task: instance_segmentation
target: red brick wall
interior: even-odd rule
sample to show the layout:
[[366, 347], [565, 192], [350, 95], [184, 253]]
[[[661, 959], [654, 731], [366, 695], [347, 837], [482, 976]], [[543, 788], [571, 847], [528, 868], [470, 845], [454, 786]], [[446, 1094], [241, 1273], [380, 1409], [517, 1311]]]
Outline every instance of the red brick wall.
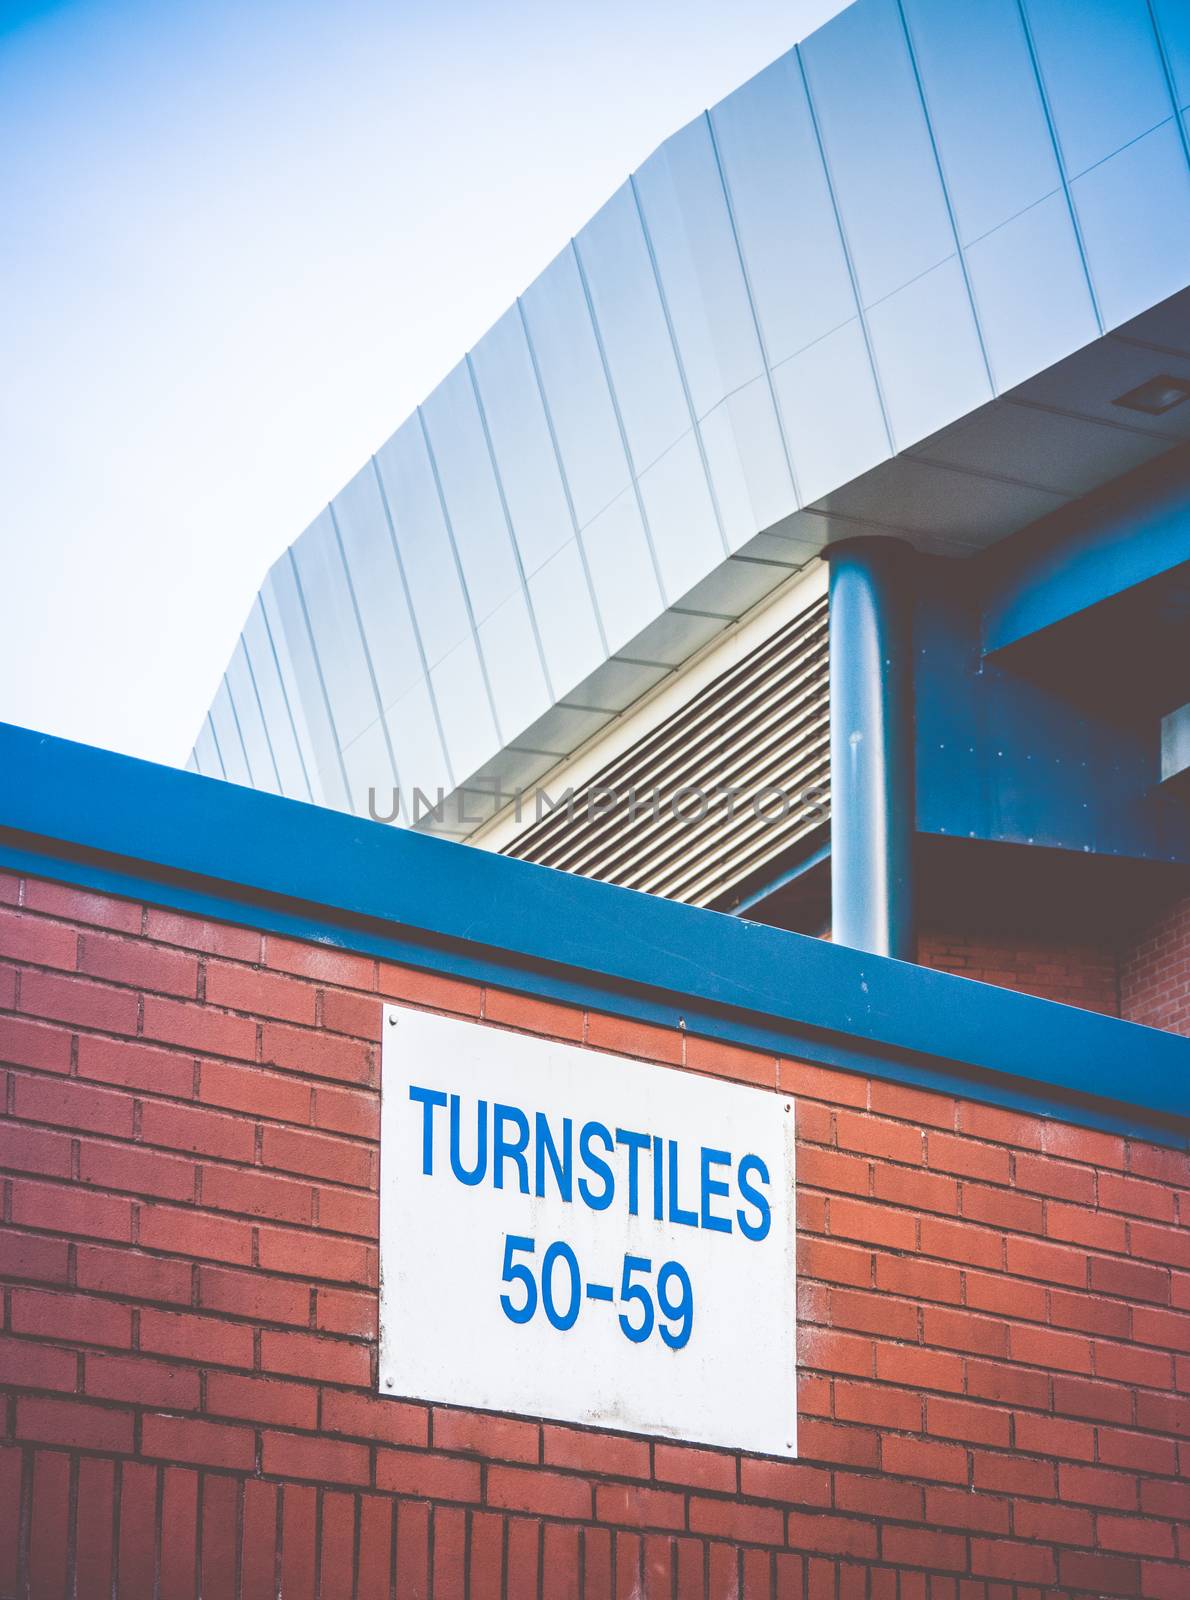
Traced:
[[922, 965], [1109, 1015], [1120, 1015], [1117, 955], [1108, 943], [1072, 943], [929, 929], [920, 934], [918, 959]]
[[[186, 1596], [326, 1600], [599, 1597], [693, 1600], [1037, 1600], [1053, 1595], [1185, 1597], [1190, 1517], [1190, 1267], [1185, 1158], [1146, 1144], [846, 1075], [235, 928], [0, 874], [0, 1042], [3, 1323], [0, 1341], [0, 1596]], [[796, 1464], [375, 1397], [377, 1040], [385, 996], [774, 1087], [798, 1097], [802, 1296], [801, 1459]]]
[[1121, 1014], [1132, 1020], [1190, 1037], [1190, 895], [1176, 903], [1151, 925], [1140, 932], [1122, 953], [1120, 967]]

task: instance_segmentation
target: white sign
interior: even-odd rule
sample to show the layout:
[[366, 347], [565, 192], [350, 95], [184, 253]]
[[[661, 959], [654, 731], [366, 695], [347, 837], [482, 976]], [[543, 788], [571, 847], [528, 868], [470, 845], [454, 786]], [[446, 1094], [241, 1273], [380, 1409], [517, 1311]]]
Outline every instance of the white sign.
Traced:
[[792, 1104], [782, 1095], [569, 1045], [398, 1007], [386, 1007], [383, 1035], [380, 1242], [381, 1272], [380, 1393], [646, 1433], [782, 1456], [796, 1454], [794, 1119]]

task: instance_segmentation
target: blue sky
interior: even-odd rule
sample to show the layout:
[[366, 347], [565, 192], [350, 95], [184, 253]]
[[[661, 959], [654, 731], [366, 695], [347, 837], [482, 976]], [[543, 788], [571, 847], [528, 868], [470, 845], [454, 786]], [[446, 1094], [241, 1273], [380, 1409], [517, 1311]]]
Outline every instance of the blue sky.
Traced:
[[0, 0], [0, 472], [4, 496], [4, 624], [0, 631], [0, 719], [171, 763], [184, 760], [264, 570], [654, 145], [842, 7], [841, 0], [565, 0], [295, 3], [136, 3], [130, 0]]

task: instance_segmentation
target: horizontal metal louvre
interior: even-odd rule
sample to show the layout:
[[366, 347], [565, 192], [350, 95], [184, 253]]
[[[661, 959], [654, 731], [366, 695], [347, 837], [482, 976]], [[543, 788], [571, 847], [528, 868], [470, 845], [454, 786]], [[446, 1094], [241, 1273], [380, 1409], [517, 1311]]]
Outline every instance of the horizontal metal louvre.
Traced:
[[503, 849], [506, 854], [693, 904], [711, 904], [778, 857], [825, 819], [829, 809], [827, 601], [814, 603], [699, 692], [574, 793], [568, 804], [557, 790], [548, 791], [557, 808], [543, 813]]

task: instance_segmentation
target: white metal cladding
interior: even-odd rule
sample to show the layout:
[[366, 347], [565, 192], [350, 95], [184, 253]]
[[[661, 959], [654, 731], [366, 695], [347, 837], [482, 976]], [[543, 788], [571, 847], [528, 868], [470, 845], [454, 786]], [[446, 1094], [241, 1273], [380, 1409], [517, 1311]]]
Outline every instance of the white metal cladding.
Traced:
[[[568, 804], [556, 790], [549, 791], [553, 806], [504, 847], [504, 854], [703, 906], [740, 885], [825, 821], [829, 813], [829, 764], [827, 603], [823, 597], [781, 628], [575, 791]], [[528, 815], [537, 816], [535, 795], [524, 800]]]
[[1190, 437], [1190, 407], [1157, 418], [1118, 409], [1114, 398], [1161, 372], [1190, 378], [1190, 8], [1181, 0], [1119, 0], [1085, 7], [1063, 0], [861, 0], [660, 146], [271, 569], [193, 755], [202, 772], [363, 813], [368, 790], [532, 784], [837, 538], [875, 530], [959, 555], [978, 549]]

